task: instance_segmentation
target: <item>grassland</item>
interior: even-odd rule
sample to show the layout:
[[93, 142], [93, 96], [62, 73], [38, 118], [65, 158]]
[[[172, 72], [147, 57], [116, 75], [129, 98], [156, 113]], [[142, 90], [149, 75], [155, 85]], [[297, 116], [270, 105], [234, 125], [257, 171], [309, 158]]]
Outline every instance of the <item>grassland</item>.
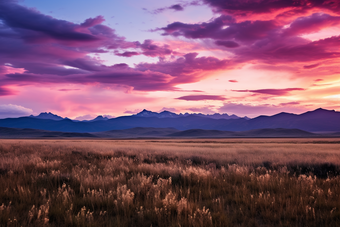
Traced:
[[196, 140], [0, 140], [0, 226], [183, 226], [340, 226], [340, 139], [222, 139], [210, 140], [198, 139]]

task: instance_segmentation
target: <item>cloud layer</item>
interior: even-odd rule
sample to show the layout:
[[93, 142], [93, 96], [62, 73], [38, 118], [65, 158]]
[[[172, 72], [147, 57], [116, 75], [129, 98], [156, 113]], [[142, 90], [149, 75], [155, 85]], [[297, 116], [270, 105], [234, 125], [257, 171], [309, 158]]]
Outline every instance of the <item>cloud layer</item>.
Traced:
[[[295, 110], [297, 105], [316, 105], [326, 99], [319, 97], [337, 97], [339, 67], [340, 59], [340, 2], [329, 0], [209, 0], [173, 3], [153, 11], [154, 18], [165, 11], [186, 13], [187, 7], [199, 5], [213, 11], [214, 17], [209, 20], [194, 21], [190, 19], [174, 20], [156, 28], [149, 29], [161, 39], [128, 40], [111, 27], [105, 24], [105, 18], [99, 15], [76, 23], [46, 15], [34, 9], [25, 7], [14, 1], [0, 0], [0, 97], [5, 98], [18, 96], [26, 87], [41, 87], [48, 86], [65, 95], [83, 91], [79, 86], [124, 91], [128, 93], [135, 92], [142, 96], [146, 93], [176, 91], [182, 94], [173, 94], [170, 101], [181, 106], [184, 100], [200, 105], [196, 107], [185, 107], [193, 109], [206, 108], [202, 103], [207, 100], [228, 101], [234, 98], [242, 103], [213, 107], [223, 112], [227, 107], [238, 111], [263, 110], [270, 107], [263, 105], [262, 101], [273, 102], [271, 108], [277, 110], [284, 108]], [[197, 83], [221, 73], [225, 78], [225, 88], [215, 92], [214, 87], [223, 86], [218, 82], [200, 87], [193, 87]], [[229, 71], [242, 69], [247, 67], [253, 70], [242, 79]], [[254, 71], [271, 71], [271, 75], [262, 75], [262, 80], [254, 82]], [[111, 64], [104, 61], [101, 56], [111, 56], [121, 60]], [[188, 95], [184, 92], [203, 91], [205, 95]], [[144, 59], [132, 66], [130, 59]], [[335, 105], [333, 99], [327, 99], [327, 105]], [[253, 106], [246, 104], [249, 100], [258, 104]], [[285, 80], [279, 77], [283, 72], [287, 74]], [[129, 109], [145, 108], [140, 106], [134, 106]], [[191, 84], [190, 90], [184, 88]]]
[[21, 106], [9, 104], [5, 104], [7, 105], [0, 105], [0, 119], [5, 118], [14, 118], [18, 117], [27, 116], [33, 113], [33, 110]]
[[264, 94], [269, 95], [280, 96], [284, 96], [288, 94], [293, 91], [302, 91], [306, 89], [300, 88], [286, 88], [284, 89], [267, 89], [249, 90], [234, 90], [232, 91], [241, 92], [248, 92]]
[[186, 96], [178, 97], [177, 99], [189, 101], [194, 101], [211, 100], [218, 100], [222, 101], [226, 100], [226, 98], [222, 96], [216, 95], [190, 95]]
[[[166, 44], [160, 45], [152, 40], [146, 40], [142, 43], [135, 41], [131, 42], [117, 35], [113, 29], [102, 24], [105, 19], [101, 16], [87, 19], [82, 23], [78, 24], [56, 19], [38, 12], [10, 2], [0, 2], [0, 18], [2, 22], [0, 29], [0, 64], [10, 63], [10, 69], [24, 69], [24, 72], [3, 72], [0, 76], [1, 84], [8, 85], [51, 84], [69, 83], [82, 84], [103, 84], [111, 86], [125, 86], [135, 90], [147, 91], [168, 90], [177, 90], [176, 85], [184, 83], [190, 83], [200, 80], [205, 72], [220, 69], [228, 68], [228, 61], [210, 57], [197, 57], [197, 53], [178, 54], [172, 50], [170, 46]], [[131, 57], [138, 55], [161, 58], [160, 62], [153, 64], [141, 63], [132, 68], [125, 63], [108, 66], [89, 54], [111, 53], [123, 57]], [[1, 87], [0, 95], [8, 95], [12, 93]], [[173, 55], [172, 60], [165, 60], [164, 57]]]

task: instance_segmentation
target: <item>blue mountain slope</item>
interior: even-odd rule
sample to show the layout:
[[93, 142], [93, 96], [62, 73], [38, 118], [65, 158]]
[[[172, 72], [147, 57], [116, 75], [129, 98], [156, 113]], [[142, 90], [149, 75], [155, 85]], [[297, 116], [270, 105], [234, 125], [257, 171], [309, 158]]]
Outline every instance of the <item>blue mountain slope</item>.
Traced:
[[0, 119], [0, 127], [21, 128], [41, 129], [42, 130], [69, 132], [97, 132], [126, 129], [138, 127], [143, 127], [166, 128], [172, 127], [179, 130], [198, 129], [212, 130], [235, 131], [242, 131], [266, 128], [293, 128], [313, 132], [321, 131], [336, 132], [340, 132], [340, 112], [321, 109], [304, 113], [299, 115], [287, 113], [281, 113], [271, 116], [260, 116], [256, 118], [247, 120], [243, 118], [233, 119], [215, 119], [207, 117], [194, 115], [186, 115], [174, 117], [158, 117], [152, 116], [148, 117], [142, 116], [126, 116], [105, 120], [89, 121], [85, 122], [79, 121], [73, 121], [69, 119], [58, 120], [44, 119], [28, 117]]

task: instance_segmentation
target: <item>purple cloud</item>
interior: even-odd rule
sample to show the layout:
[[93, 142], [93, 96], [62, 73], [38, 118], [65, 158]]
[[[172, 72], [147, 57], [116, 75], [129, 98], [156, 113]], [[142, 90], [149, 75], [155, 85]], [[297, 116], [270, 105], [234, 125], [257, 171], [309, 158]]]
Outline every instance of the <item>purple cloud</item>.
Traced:
[[[273, 30], [279, 28], [275, 21], [245, 21], [237, 23], [233, 17], [227, 15], [223, 15], [211, 21], [198, 24], [186, 24], [179, 22], [175, 22], [164, 27], [159, 29], [164, 31], [163, 35], [182, 36], [193, 39], [198, 39], [207, 38], [216, 39], [216, 44], [228, 47], [237, 47], [237, 43], [236, 41], [243, 42], [255, 41], [259, 39], [264, 38], [268, 36], [268, 32]], [[235, 41], [229, 41], [230, 39], [234, 39]]]
[[18, 117], [27, 116], [33, 113], [32, 109], [29, 109], [22, 106], [10, 104], [6, 104], [4, 105], [0, 105], [0, 119], [3, 118], [14, 118]]
[[311, 65], [306, 65], [302, 67], [305, 69], [310, 69], [318, 67], [320, 64], [313, 64]]
[[142, 111], [142, 109], [136, 109], [134, 110], [127, 110], [123, 112], [126, 114], [136, 114]]
[[215, 40], [215, 44], [221, 46], [223, 46], [229, 48], [235, 48], [240, 46], [239, 44], [233, 41], [228, 41], [230, 40], [225, 41], [221, 40], [217, 40], [216, 42]]
[[76, 91], [81, 89], [58, 89], [58, 91], [66, 91], [64, 92], [71, 91]]
[[239, 81], [235, 80], [227, 80], [232, 83], [237, 83]]
[[235, 114], [239, 116], [243, 116], [254, 117], [265, 114], [270, 115], [276, 114], [280, 112], [299, 112], [301, 113], [306, 111], [306, 108], [300, 105], [293, 104], [289, 105], [289, 104], [285, 105], [279, 104], [281, 105], [260, 104], [262, 105], [244, 104], [237, 103], [227, 102], [229, 103], [224, 103], [218, 110], [219, 113], [222, 113]]
[[155, 10], [151, 13], [156, 14], [157, 14], [161, 13], [166, 10], [182, 11], [184, 10], [184, 6], [180, 4], [176, 4], [172, 5], [168, 7], [159, 8]]
[[153, 57], [160, 56], [164, 56], [169, 55], [173, 52], [172, 51], [169, 46], [170, 45], [163, 45], [163, 47], [161, 47], [155, 44], [154, 43], [152, 40], [145, 40], [144, 43], [140, 44], [138, 47], [142, 49], [143, 52], [141, 53], [144, 55]]
[[41, 14], [37, 12], [18, 5], [10, 2], [0, 2], [0, 17], [2, 20], [3, 24], [10, 27], [17, 32], [22, 34], [25, 40], [31, 42], [39, 42], [46, 41], [52, 39], [67, 41], [73, 41], [84, 42], [95, 41], [99, 38], [93, 35], [83, 32], [76, 30], [80, 30], [78, 25], [62, 20], [58, 20], [48, 16]]
[[310, 16], [301, 17], [293, 20], [291, 24], [288, 28], [282, 24], [275, 20], [261, 21], [263, 20], [249, 20], [237, 22], [231, 15], [223, 15], [208, 22], [193, 24], [188, 24], [177, 22], [168, 25], [157, 30], [164, 31], [163, 35], [182, 36], [191, 39], [203, 39], [212, 40], [216, 45], [227, 47], [229, 52], [234, 54], [234, 62], [240, 63], [255, 60], [271, 65], [281, 63], [304, 62], [309, 62], [336, 58], [340, 57], [340, 53], [337, 48], [340, 46], [339, 36], [335, 36], [315, 41], [306, 40], [300, 36], [304, 34], [318, 31], [324, 27], [335, 26], [340, 22], [340, 17], [332, 16], [325, 14], [315, 13]]
[[[117, 85], [145, 91], [166, 90], [180, 90], [174, 86], [183, 83], [188, 83], [197, 81], [204, 77], [204, 73], [212, 70], [230, 67], [228, 61], [210, 57], [197, 57], [197, 53], [190, 53], [171, 61], [161, 60], [157, 63], [150, 64], [146, 63], [137, 64], [134, 69], [125, 64], [118, 64], [110, 66], [104, 65], [95, 57], [89, 57], [91, 53], [112, 52], [119, 56], [128, 57], [139, 54], [154, 57], [163, 57], [174, 53], [168, 45], [160, 45], [146, 39], [143, 43], [126, 41], [124, 37], [117, 36], [114, 30], [101, 24], [105, 20], [101, 16], [90, 18], [79, 24], [53, 18], [11, 2], [0, 2], [0, 17], [4, 24], [0, 28], [0, 84], [6, 85], [53, 84], [58, 83], [95, 84]], [[8, 95], [13, 93], [2, 86], [0, 95]], [[10, 71], [1, 66], [10, 63]], [[137, 51], [131, 51], [117, 52], [122, 50], [131, 48]], [[17, 69], [23, 69], [20, 73]]]
[[217, 110], [221, 113], [228, 113], [228, 114], [232, 113], [238, 115], [250, 115], [248, 114], [254, 115], [258, 115], [259, 113], [263, 113], [267, 111], [265, 110], [271, 109], [274, 107], [272, 106], [267, 104], [263, 105], [250, 105], [246, 104], [230, 103], [224, 103], [224, 105]]
[[177, 4], [170, 6], [169, 9], [174, 9], [176, 11], [183, 11], [184, 9], [180, 4]]
[[[128, 41], [123, 37], [118, 36], [113, 29], [101, 23], [105, 20], [102, 16], [86, 19], [83, 23], [77, 24], [47, 16], [37, 11], [20, 6], [10, 1], [0, 1], [0, 19], [3, 23], [0, 27], [0, 66], [10, 62], [12, 69], [24, 69], [24, 72], [0, 72], [1, 95], [12, 94], [3, 87], [9, 85], [18, 85], [64, 83], [89, 84], [104, 84], [110, 86], [122, 86], [144, 91], [169, 90], [178, 91], [177, 85], [196, 82], [209, 75], [210, 71], [231, 69], [240, 64], [255, 61], [266, 64], [275, 65], [290, 64], [294, 62], [303, 62], [298, 68], [312, 69], [317, 67], [315, 61], [340, 57], [338, 49], [340, 45], [340, 35], [312, 42], [299, 36], [320, 29], [324, 26], [337, 25], [338, 17], [325, 14], [314, 14], [292, 20], [289, 28], [274, 20], [236, 20], [232, 15], [222, 15], [205, 23], [188, 24], [176, 22], [158, 30], [164, 31], [164, 35], [181, 36], [191, 39], [204, 39], [211, 45], [226, 50], [234, 56], [230, 59], [220, 59], [213, 57], [198, 57], [197, 53], [182, 54], [174, 52], [169, 45], [156, 43], [151, 40], [146, 40], [142, 43]], [[123, 63], [110, 66], [105, 65], [96, 57], [89, 57], [96, 53], [113, 53], [118, 56], [125, 57], [131, 57], [135, 55], [142, 55], [161, 58], [157, 63], [141, 63], [132, 68]], [[285, 95], [294, 90], [280, 89], [243, 90], [243, 91], [274, 95]], [[231, 4], [235, 4], [233, 9], [238, 10], [237, 2], [232, 0], [224, 3], [230, 8]], [[255, 1], [254, 4], [263, 4], [267, 6], [268, 1]], [[314, 27], [314, 30], [308, 30], [304, 27]], [[187, 3], [182, 3], [181, 8], [185, 7]], [[216, 0], [214, 4], [223, 4]], [[245, 5], [242, 0], [239, 5]], [[238, 82], [233, 79], [228, 82]], [[172, 5], [174, 9], [179, 6]], [[299, 88], [287, 88], [296, 90]]]
[[85, 22], [82, 23], [81, 26], [86, 28], [96, 26], [94, 25], [100, 24], [106, 20], [101, 16], [96, 16], [98, 17], [86, 19]]
[[270, 13], [283, 14], [282, 11], [291, 13], [295, 12], [296, 13], [300, 12], [301, 13], [305, 12], [314, 8], [324, 9], [329, 10], [335, 12], [340, 12], [340, 6], [339, 2], [335, 1], [325, 0], [274, 0], [276, 1], [268, 0], [227, 0], [229, 1], [221, 0], [203, 0], [203, 2], [215, 9], [215, 11], [233, 15], [238, 16], [250, 16], [256, 14]]
[[282, 106], [289, 106], [296, 105], [300, 105], [300, 102], [288, 102], [284, 103], [280, 103], [279, 105]]
[[216, 95], [190, 95], [186, 96], [183, 96], [175, 99], [177, 99], [189, 101], [195, 101], [212, 100], [219, 100], [223, 101], [227, 99], [226, 98], [222, 96]]
[[216, 58], [212, 57], [197, 57], [198, 53], [189, 53], [178, 59], [174, 61], [170, 62], [165, 61], [161, 61], [157, 63], [149, 64], [151, 63], [143, 63], [136, 65], [136, 69], [142, 71], [154, 71], [168, 75], [171, 75], [173, 78], [170, 83], [174, 86], [178, 84], [187, 83], [191, 83], [200, 80], [204, 76], [206, 72], [222, 69], [226, 69], [233, 65], [227, 60], [220, 60]]
[[138, 55], [140, 55], [140, 53], [133, 51], [127, 51], [122, 53], [116, 52], [115, 51], [115, 55], [125, 57], [130, 57]]
[[286, 88], [284, 89], [268, 89], [250, 90], [233, 90], [231, 91], [240, 92], [250, 92], [264, 94], [268, 95], [283, 96], [287, 95], [292, 91], [297, 91], [306, 90], [302, 88]]
[[15, 93], [12, 91], [6, 88], [2, 87], [0, 87], [0, 96], [14, 95]]
[[29, 73], [31, 72], [6, 74], [0, 81], [2, 84], [15, 84], [19, 85], [34, 84], [64, 83], [87, 84], [93, 84], [97, 83], [111, 85], [118, 85], [130, 87], [136, 90], [146, 91], [169, 90], [181, 90], [175, 87], [179, 84], [196, 82], [206, 75], [203, 74], [210, 71], [227, 68], [229, 67], [229, 62], [225, 60], [220, 60], [213, 57], [197, 57], [197, 53], [190, 53], [172, 62], [162, 61], [153, 64], [147, 63], [138, 64], [135, 68], [131, 68], [126, 64], [118, 64], [110, 66], [101, 65], [93, 59], [89, 58], [83, 61], [75, 59], [66, 63], [70, 66], [80, 68], [84, 71], [79, 70], [78, 73], [63, 76]]
[[214, 114], [215, 112], [215, 111], [211, 109], [215, 106], [206, 106], [204, 107], [198, 107], [188, 108], [187, 110], [191, 111], [195, 113], [211, 114]]
[[[165, 7], [159, 8], [151, 12], [151, 13], [156, 14], [161, 13], [166, 10], [183, 11], [185, 7], [190, 6], [195, 6], [200, 5], [199, 0], [194, 0], [196, 1], [187, 2], [183, 2], [183, 0], [181, 4], [175, 4], [168, 7]], [[145, 10], [148, 10], [144, 8], [142, 8]]]
[[284, 31], [284, 35], [290, 35], [290, 36], [294, 35], [309, 34], [307, 33], [317, 32], [321, 30], [322, 28], [326, 27], [337, 26], [340, 22], [340, 16], [332, 16], [327, 14], [321, 13], [314, 13], [313, 15], [298, 18], [292, 22], [288, 28], [283, 30]]

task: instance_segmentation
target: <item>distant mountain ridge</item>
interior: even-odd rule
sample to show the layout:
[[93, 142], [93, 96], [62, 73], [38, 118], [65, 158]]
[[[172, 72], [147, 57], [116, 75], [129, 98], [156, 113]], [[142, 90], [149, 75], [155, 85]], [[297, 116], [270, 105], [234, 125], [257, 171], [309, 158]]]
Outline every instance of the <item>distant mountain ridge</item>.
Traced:
[[219, 115], [213, 115], [187, 114], [176, 114], [168, 111], [164, 111], [160, 113], [144, 110], [137, 114], [130, 116], [125, 116], [108, 119], [97, 117], [97, 120], [85, 121], [76, 121], [66, 118], [61, 119], [53, 114], [47, 112], [48, 119], [45, 114], [41, 114], [37, 117], [27, 117], [0, 119], [0, 127], [19, 128], [26, 128], [52, 131], [85, 133], [86, 132], [98, 132], [127, 129], [138, 127], [149, 128], [174, 128], [178, 130], [202, 129], [207, 130], [234, 131], [245, 131], [268, 128], [298, 129], [310, 132], [340, 132], [340, 112], [332, 110], [327, 110], [319, 108], [313, 111], [309, 111], [302, 114], [293, 114], [284, 112], [271, 116], [261, 116], [250, 119], [245, 118], [227, 119], [216, 119], [208, 116], [221, 116]]
[[[159, 113], [146, 110], [145, 108], [144, 110], [132, 116], [143, 117], [148, 117], [167, 118], [173, 118], [189, 116], [197, 116], [210, 118], [215, 119], [238, 119], [242, 118], [232, 114], [233, 115], [229, 115], [225, 113], [221, 114], [217, 113], [213, 114], [191, 113], [177, 114], [166, 110]], [[249, 119], [248, 117], [244, 117], [244, 119]]]
[[61, 117], [50, 112], [43, 112], [41, 113], [37, 116], [30, 115], [29, 117], [40, 119], [58, 120], [61, 120], [65, 119]]

